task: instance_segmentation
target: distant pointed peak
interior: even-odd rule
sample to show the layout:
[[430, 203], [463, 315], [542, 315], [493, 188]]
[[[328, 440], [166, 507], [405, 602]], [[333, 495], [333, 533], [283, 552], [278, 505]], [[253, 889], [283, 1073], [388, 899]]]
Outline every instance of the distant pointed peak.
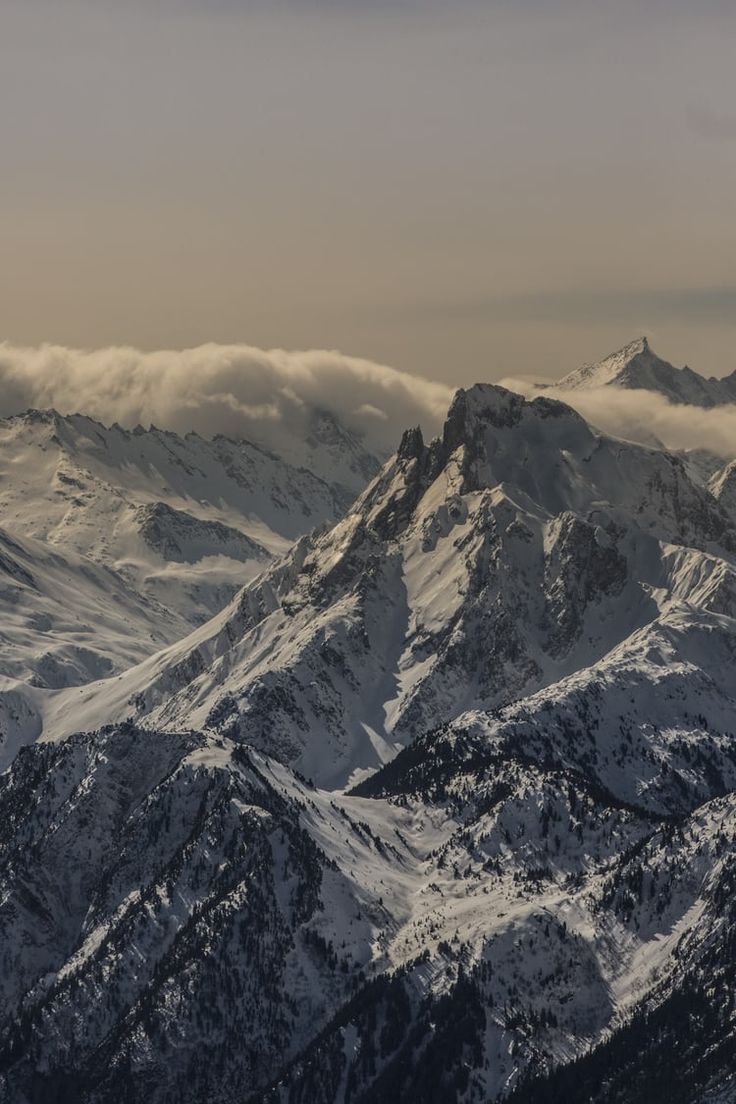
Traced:
[[663, 371], [671, 373], [678, 371], [655, 354], [646, 336], [639, 336], [597, 362], [586, 364], [568, 374], [559, 381], [558, 386], [562, 388], [597, 387], [619, 382], [625, 375], [630, 383], [632, 372], [646, 375], [650, 373]]
[[736, 401], [736, 374], [722, 379], [714, 377], [706, 378], [688, 367], [678, 368], [660, 357], [653, 351], [646, 337], [640, 337], [595, 364], [587, 364], [565, 376], [556, 386], [561, 390], [591, 389], [613, 385], [618, 387], [659, 393], [672, 403], [691, 405], [707, 408]]

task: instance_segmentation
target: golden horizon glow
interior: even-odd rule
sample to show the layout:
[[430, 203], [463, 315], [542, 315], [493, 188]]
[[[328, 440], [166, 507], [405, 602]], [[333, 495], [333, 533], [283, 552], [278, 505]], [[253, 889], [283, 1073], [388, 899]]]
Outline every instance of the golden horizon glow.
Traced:
[[526, 372], [555, 376], [646, 331], [674, 361], [717, 375], [734, 370], [736, 125], [732, 54], [736, 9], [720, 2], [601, 3], [399, 3], [291, 4], [167, 2], [120, 4], [74, 0], [28, 4], [5, 0], [0, 15], [0, 136], [4, 153], [0, 237], [0, 339], [31, 345], [46, 341], [88, 348], [126, 343], [149, 349], [236, 342], [268, 348], [335, 348], [453, 384]]

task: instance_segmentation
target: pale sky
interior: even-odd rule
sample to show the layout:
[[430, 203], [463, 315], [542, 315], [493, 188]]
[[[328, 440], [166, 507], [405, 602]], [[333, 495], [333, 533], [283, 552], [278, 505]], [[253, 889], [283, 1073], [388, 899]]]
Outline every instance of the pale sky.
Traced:
[[736, 367], [736, 3], [719, 0], [456, 0], [442, 4], [433, 0], [270, 0], [0, 0], [0, 338], [19, 344], [51, 342], [88, 348], [125, 343], [151, 350], [217, 342], [300, 349], [336, 349], [455, 384], [524, 373], [560, 374], [647, 332], [660, 355], [719, 376]]

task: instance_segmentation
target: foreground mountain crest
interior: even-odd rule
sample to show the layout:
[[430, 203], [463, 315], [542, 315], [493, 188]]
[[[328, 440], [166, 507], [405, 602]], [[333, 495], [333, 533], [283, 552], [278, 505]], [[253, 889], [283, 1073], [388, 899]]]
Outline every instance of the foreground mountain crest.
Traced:
[[[24, 1104], [36, 1101], [333, 1104], [529, 1101], [713, 1104], [727, 1098], [736, 1050], [729, 983], [735, 966], [732, 920], [736, 831], [736, 548], [729, 467], [707, 488], [693, 482], [679, 457], [598, 433], [567, 405], [543, 395], [531, 401], [497, 386], [479, 384], [455, 394], [440, 436], [428, 443], [416, 426], [342, 519], [312, 531], [246, 585], [214, 619], [122, 673], [71, 689], [36, 687], [26, 700], [29, 736], [0, 778], [0, 854], [3, 1011], [0, 1020], [0, 1090]], [[153, 543], [191, 530], [157, 506], [140, 515]], [[654, 355], [640, 342], [626, 363]]]

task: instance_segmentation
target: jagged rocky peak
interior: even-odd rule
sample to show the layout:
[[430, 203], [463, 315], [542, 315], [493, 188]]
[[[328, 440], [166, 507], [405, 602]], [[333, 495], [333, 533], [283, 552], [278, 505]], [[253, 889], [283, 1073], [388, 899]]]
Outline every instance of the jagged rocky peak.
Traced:
[[606, 359], [611, 360], [615, 358], [619, 358], [625, 362], [629, 362], [640, 356], [648, 354], [653, 357], [657, 357], [651, 348], [648, 338], [644, 335], [636, 338], [624, 346], [617, 352], [611, 355]]
[[425, 446], [422, 431], [420, 425], [406, 429], [403, 434], [397, 452], [397, 459], [402, 460], [420, 459], [424, 454]]
[[521, 396], [503, 388], [485, 384], [476, 384], [468, 389], [459, 389], [452, 400], [443, 429], [442, 441], [445, 453], [448, 457], [460, 446], [478, 445], [479, 429], [486, 426], [509, 427], [518, 423], [524, 401]]
[[44, 430], [49, 430], [53, 433], [57, 432], [66, 420], [55, 408], [40, 409], [36, 408], [28, 408], [28, 409], [4, 419], [5, 423], [10, 429], [23, 435], [27, 432], [47, 439]]
[[460, 445], [476, 443], [479, 429], [493, 428], [500, 430], [510, 429], [528, 420], [546, 420], [552, 417], [564, 417], [577, 427], [585, 424], [583, 418], [567, 404], [545, 396], [527, 400], [521, 395], [498, 385], [477, 383], [468, 389], [459, 389], [452, 400], [443, 430], [443, 443], [448, 454]]
[[464, 449], [465, 490], [478, 489], [523, 476], [523, 470], [531, 460], [536, 465], [541, 460], [542, 466], [562, 450], [587, 454], [595, 439], [593, 431], [574, 409], [563, 402], [543, 396], [528, 400], [519, 394], [493, 384], [477, 384], [466, 390], [459, 390], [452, 401], [442, 433], [442, 453], [447, 462], [460, 449]]
[[59, 421], [61, 416], [55, 409], [51, 408], [46, 409], [28, 408], [28, 409], [16, 415], [12, 415], [9, 421], [25, 421], [29, 423], [46, 424]]
[[521, 395], [500, 386], [488, 383], [478, 383], [469, 388], [457, 389], [448, 410], [441, 436], [425, 447], [420, 427], [415, 427], [405, 431], [397, 453], [397, 459], [404, 460], [428, 458], [432, 460], [431, 473], [436, 476], [438, 466], [444, 466], [457, 450], [464, 447], [475, 457], [488, 453], [495, 454], [494, 431], [509, 431], [526, 423], [531, 424], [554, 417], [566, 419], [571, 433], [578, 433], [586, 423], [570, 406], [556, 400], [542, 397], [528, 401]]
[[[49, 425], [57, 428], [61, 426], [70, 427], [91, 427], [106, 432], [109, 428], [97, 419], [79, 412], [63, 413], [52, 407], [42, 409], [30, 408], [20, 413], [10, 416], [5, 420], [8, 424], [23, 423], [30, 425]], [[120, 429], [116, 422], [112, 428]]]
[[531, 400], [493, 384], [478, 384], [455, 393], [440, 437], [425, 445], [420, 431], [415, 428], [405, 432], [396, 456], [357, 502], [347, 522], [354, 528], [358, 523], [383, 539], [394, 539], [412, 523], [422, 524], [423, 515], [454, 496], [464, 496], [498, 489], [540, 517], [554, 517], [565, 511], [584, 512], [605, 504], [642, 519], [647, 528], [654, 525], [664, 538], [682, 542], [694, 524], [702, 536], [720, 540], [724, 526], [724, 515], [714, 505], [712, 496], [692, 483], [681, 461], [674, 455], [597, 433], [571, 406], [544, 395]]

